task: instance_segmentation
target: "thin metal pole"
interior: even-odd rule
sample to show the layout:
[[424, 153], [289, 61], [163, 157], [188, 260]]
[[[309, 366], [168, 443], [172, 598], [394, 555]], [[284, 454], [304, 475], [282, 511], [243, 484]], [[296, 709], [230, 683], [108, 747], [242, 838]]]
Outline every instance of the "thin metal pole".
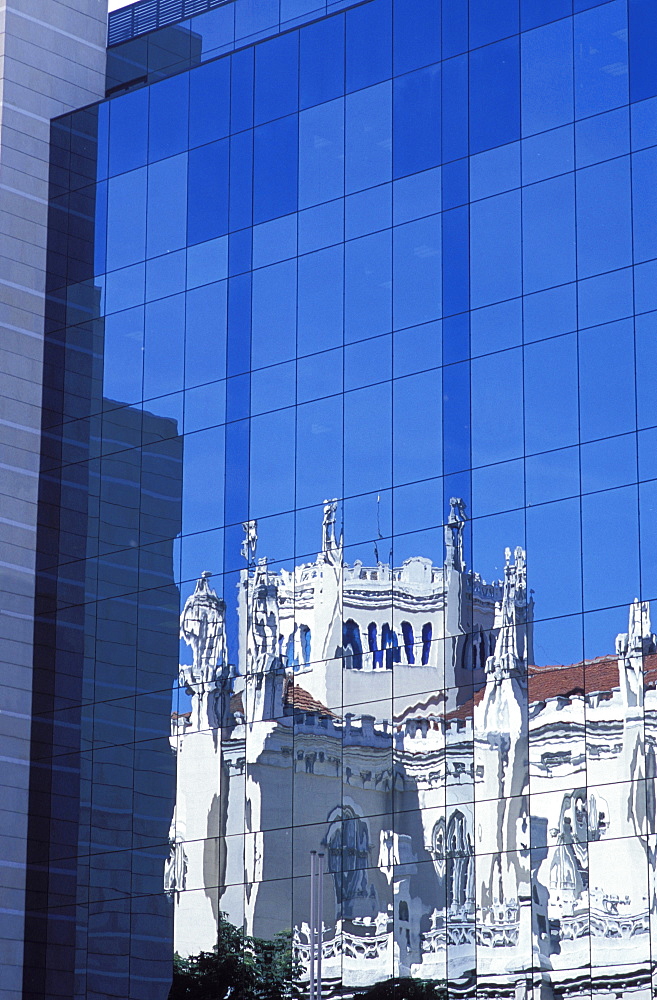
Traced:
[[322, 1000], [322, 963], [323, 941], [323, 886], [324, 864], [324, 853], [319, 853], [318, 860], [319, 864], [318, 868], [317, 915], [318, 941], [317, 964], [317, 1000]]
[[317, 858], [316, 851], [310, 851], [310, 927], [309, 931], [310, 951], [310, 991], [309, 1000], [315, 1000], [315, 905], [315, 885], [316, 863]]

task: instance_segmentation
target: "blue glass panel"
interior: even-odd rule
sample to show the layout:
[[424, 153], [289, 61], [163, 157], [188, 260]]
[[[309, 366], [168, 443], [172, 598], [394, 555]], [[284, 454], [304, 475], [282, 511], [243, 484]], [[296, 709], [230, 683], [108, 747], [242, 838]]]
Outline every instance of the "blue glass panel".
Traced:
[[443, 309], [444, 315], [459, 313], [469, 308], [470, 300], [470, 273], [469, 250], [470, 233], [469, 224], [469, 210], [466, 206], [445, 212], [442, 217], [443, 231], [442, 237], [443, 259]]
[[395, 225], [410, 221], [417, 218], [435, 214], [441, 211], [441, 173], [440, 168], [431, 170], [408, 176], [395, 181], [393, 185], [393, 217]]
[[110, 122], [109, 127], [109, 174], [118, 174], [146, 164], [148, 133], [148, 110], [149, 90], [143, 89], [114, 99], [109, 105]]
[[300, 54], [299, 99], [301, 108], [307, 108], [336, 98], [344, 94], [344, 57], [345, 33], [344, 15], [338, 15], [301, 29], [300, 35]]
[[192, 386], [221, 379], [226, 376], [226, 328], [227, 306], [227, 281], [219, 281], [188, 292], [186, 298], [185, 375], [185, 386]]
[[[470, 353], [470, 313], [461, 313], [460, 314], [447, 317], [443, 322], [443, 364], [449, 365], [467, 358]], [[447, 287], [444, 283], [444, 293], [448, 292]]]
[[470, 194], [473, 201], [516, 188], [520, 186], [520, 143], [516, 142], [490, 150], [471, 157], [469, 161], [470, 171]]
[[461, 0], [443, 0], [442, 7], [442, 45], [443, 57], [448, 58], [466, 52], [468, 48], [468, 6]]
[[625, 603], [630, 603], [638, 591], [639, 583], [638, 492], [636, 487], [627, 487], [591, 495], [582, 498], [582, 554], [584, 609], [607, 608], [618, 602], [622, 594]]
[[632, 269], [628, 268], [578, 282], [578, 321], [580, 328], [601, 324], [630, 316], [633, 311], [633, 292]]
[[254, 193], [253, 210], [255, 223], [263, 222], [297, 210], [298, 125], [296, 116], [289, 116], [254, 129]]
[[571, 20], [563, 20], [523, 34], [522, 39], [522, 132], [524, 136], [550, 129], [571, 122], [574, 116], [573, 77], [573, 29]]
[[522, 341], [522, 300], [518, 298], [479, 309], [473, 310], [470, 316], [470, 336], [472, 356], [481, 355], [519, 345]]
[[392, 90], [390, 81], [349, 95], [346, 100], [345, 186], [348, 193], [391, 180], [392, 166]]
[[253, 132], [249, 131], [230, 137], [230, 196], [229, 217], [230, 229], [234, 230], [243, 228], [252, 224], [253, 202]]
[[[569, 446], [578, 443], [578, 404], [577, 341], [574, 333], [524, 346], [525, 431], [526, 452], [530, 454]], [[550, 421], [545, 421], [544, 414], [549, 411], [551, 415]]]
[[393, 173], [395, 177], [418, 172], [439, 165], [441, 157], [441, 123], [440, 119], [441, 101], [441, 82], [440, 65], [434, 65], [396, 78], [394, 82], [394, 128], [395, 132]]
[[342, 479], [343, 453], [343, 401], [341, 397], [333, 397], [298, 406], [296, 412], [297, 458], [296, 462], [297, 476], [296, 502], [298, 507], [307, 506], [318, 503], [318, 497], [340, 497], [344, 493]]
[[489, 464], [520, 456], [523, 452], [523, 426], [522, 397], [520, 393], [506, 393], [505, 406], [502, 413], [499, 406], [500, 385], [517, 386], [522, 384], [522, 349], [518, 348], [473, 359], [471, 363], [471, 376], [472, 398], [477, 403], [472, 409], [472, 466]]
[[441, 217], [437, 215], [396, 227], [393, 232], [393, 324], [395, 328], [417, 325], [440, 317], [442, 304], [441, 299]]
[[392, 376], [392, 335], [385, 335], [373, 339], [362, 341], [355, 344], [347, 345], [344, 350], [344, 387], [346, 391], [389, 380]]
[[636, 262], [657, 257], [657, 189], [655, 183], [657, 164], [657, 149], [652, 147], [632, 155], [632, 173], [634, 258]]
[[392, 481], [392, 381], [347, 393], [344, 398], [344, 490], [346, 495], [362, 494], [390, 488]]
[[521, 0], [521, 30], [525, 31], [557, 19], [568, 16], [572, 13], [572, 0]]
[[126, 403], [138, 402], [142, 397], [143, 349], [144, 327], [144, 308], [140, 307], [105, 317], [104, 325], [105, 330], [104, 347], [103, 394], [108, 399]]
[[190, 79], [189, 141], [192, 147], [223, 138], [228, 135], [230, 116], [230, 58], [214, 61], [191, 72]]
[[98, 105], [97, 134], [97, 155], [96, 180], [98, 183], [107, 179], [109, 167], [109, 126], [110, 102], [105, 102]]
[[637, 314], [651, 311], [657, 309], [657, 261], [652, 261], [638, 265], [634, 269], [634, 292], [635, 310]]
[[144, 399], [151, 398], [177, 392], [183, 388], [185, 316], [185, 295], [176, 295], [148, 304], [146, 308], [144, 348]]
[[634, 364], [634, 343], [633, 324], [631, 320], [622, 321], [581, 331], [579, 336], [580, 384], [580, 436], [582, 441], [593, 440], [633, 430], [636, 422]]
[[231, 60], [231, 132], [237, 132], [253, 126], [254, 67], [254, 48], [246, 48], [233, 54]]
[[631, 123], [631, 137], [632, 149], [635, 150], [651, 146], [657, 145], [657, 97], [630, 106]]
[[454, 59], [447, 60], [442, 63], [442, 148], [443, 160], [447, 161], [467, 156], [469, 151], [468, 142], [469, 99], [468, 94], [468, 57], [464, 55]]
[[657, 96], [657, 77], [654, 66], [654, 55], [657, 50], [657, 8], [651, 0], [629, 0], [630, 89], [630, 100], [634, 102]]
[[[442, 471], [442, 371], [434, 370], [395, 380], [393, 384], [393, 482], [397, 484], [408, 483], [440, 475]], [[419, 398], [426, 402], [421, 408], [416, 405]]]
[[302, 355], [341, 345], [343, 340], [344, 251], [341, 245], [301, 257], [298, 262], [298, 353]]
[[146, 169], [142, 168], [110, 179], [108, 186], [107, 255], [107, 269], [113, 270], [144, 259], [146, 246]]
[[631, 263], [632, 249], [630, 180], [629, 157], [618, 158], [577, 172], [577, 223], [578, 237], [577, 250], [579, 275], [583, 277], [624, 267]]
[[180, 74], [153, 85], [150, 89], [149, 128], [149, 162], [181, 152], [188, 148], [189, 91], [189, 74]]
[[344, 201], [340, 199], [300, 212], [298, 216], [298, 237], [300, 254], [327, 247], [342, 241], [344, 234]]
[[248, 228], [231, 233], [229, 237], [228, 254], [228, 274], [231, 276], [251, 270], [252, 264], [252, 230]]
[[442, 168], [442, 193], [443, 205], [446, 210], [464, 205], [468, 202], [470, 189], [469, 180], [469, 165], [467, 157], [445, 163]]
[[230, 333], [227, 346], [227, 372], [229, 376], [247, 371], [250, 366], [251, 299], [251, 274], [245, 274], [231, 278], [228, 283], [228, 329]]
[[[195, 35], [200, 36], [202, 45], [201, 58], [205, 62], [222, 52], [227, 51], [232, 47], [235, 37], [235, 4], [228, 4], [217, 9], [195, 16], [190, 25]], [[225, 64], [229, 66], [228, 59]], [[212, 138], [219, 138], [219, 135]]]
[[345, 240], [353, 239], [381, 229], [388, 228], [392, 225], [392, 184], [385, 184], [358, 193], [350, 196], [345, 200]]
[[475, 203], [471, 207], [471, 298], [473, 307], [515, 297], [522, 292], [521, 267], [521, 246], [520, 191], [500, 195]]
[[543, 452], [535, 456], [528, 456], [525, 460], [526, 494], [527, 506], [533, 506], [564, 498], [578, 496], [580, 489], [579, 447], [571, 447], [548, 452]]
[[524, 301], [524, 337], [526, 343], [563, 333], [574, 331], [577, 327], [577, 300], [575, 283], [525, 296]]
[[390, 331], [392, 323], [392, 262], [391, 257], [392, 245], [391, 230], [386, 230], [345, 244], [345, 342], [353, 341]]
[[575, 18], [575, 105], [577, 118], [586, 117], [627, 103], [628, 95], [627, 13], [625, 0], [614, 1], [579, 14]]
[[638, 474], [637, 463], [637, 442], [635, 434], [627, 434], [582, 445], [580, 450], [581, 472], [581, 485], [582, 493], [587, 493], [610, 489], [636, 482]]
[[396, 3], [393, 14], [394, 29], [393, 34], [393, 68], [394, 76], [440, 61], [441, 37], [441, 6], [432, 0], [408, 0], [404, 3]]
[[[185, 249], [168, 253], [150, 260], [146, 268], [146, 300], [151, 301], [186, 290], [186, 254]], [[143, 298], [143, 284], [139, 290]]]
[[188, 193], [188, 244], [201, 243], [224, 235], [228, 230], [228, 195], [229, 141], [225, 139], [191, 150], [189, 154]]
[[448, 365], [443, 372], [443, 411], [444, 445], [443, 453], [444, 471], [446, 475], [471, 468], [470, 411], [471, 400], [470, 393], [470, 362]]
[[193, 288], [210, 283], [227, 277], [228, 269], [228, 241], [226, 237], [187, 247], [187, 288]]
[[279, 12], [278, 0], [243, 0], [235, 9], [235, 41], [258, 34], [266, 30], [278, 26]]
[[473, 51], [470, 56], [470, 153], [476, 153], [492, 147], [514, 141], [520, 137], [520, 86], [519, 39], [517, 36]]
[[301, 403], [342, 392], [343, 388], [343, 352], [340, 347], [335, 349], [298, 358], [297, 363], [297, 403]]
[[206, 478], [208, 467], [223, 468], [225, 460], [224, 446], [225, 434], [223, 426], [209, 429], [185, 435], [183, 475], [183, 502], [182, 521], [184, 534], [211, 529], [223, 523], [223, 482], [219, 482], [211, 491], [199, 488]]
[[257, 268], [296, 256], [297, 248], [297, 217], [295, 213], [260, 225], [253, 228], [253, 267]]
[[301, 208], [330, 200], [342, 196], [344, 189], [344, 100], [340, 99], [304, 111], [299, 116], [299, 204]]
[[476, 48], [507, 37], [518, 32], [519, 28], [519, 11], [517, 3], [510, 3], [506, 0], [469, 0], [469, 34], [470, 48]]
[[296, 261], [287, 261], [253, 271], [252, 288], [252, 367], [274, 364], [294, 357], [296, 341], [296, 296], [297, 274]]
[[629, 108], [623, 108], [577, 122], [575, 132], [575, 139], [577, 159], [577, 167], [584, 167], [628, 152], [630, 147]]
[[574, 128], [572, 124], [522, 140], [522, 176], [524, 184], [530, 184], [572, 170], [574, 166]]
[[397, 377], [437, 367], [442, 363], [442, 326], [440, 322], [435, 322], [397, 331], [393, 335], [393, 354], [394, 376]]
[[[558, 561], [554, 557], [554, 541], [557, 537], [571, 551], [581, 552], [581, 520], [579, 498], [541, 505], [534, 509], [527, 509], [526, 526], [528, 551], [535, 554], [532, 561], [535, 576], [530, 576], [530, 585], [536, 586], [540, 578], [541, 617], [552, 617], [569, 614], [580, 611], [582, 607], [582, 593], [581, 570], [579, 560], [571, 567], [568, 574], [559, 573]], [[568, 663], [572, 660], [569, 647], [560, 661]], [[577, 624], [581, 633], [581, 618]], [[540, 566], [540, 577], [536, 571]]]
[[141, 263], [107, 273], [105, 281], [105, 313], [107, 314], [131, 308], [140, 304], [144, 301], [145, 276], [145, 265]]
[[252, 517], [257, 518], [294, 509], [295, 487], [295, 408], [291, 407], [259, 417], [254, 417], [250, 423], [250, 436], [251, 452], [249, 512]]
[[295, 112], [298, 107], [298, 72], [299, 38], [298, 32], [290, 32], [256, 46], [255, 77], [255, 124], [260, 124]]
[[575, 187], [573, 174], [568, 174], [523, 188], [523, 289], [528, 293], [574, 280], [576, 276], [575, 245]]
[[636, 331], [636, 378], [637, 400], [637, 418], [639, 427], [650, 427], [656, 424], [654, 400], [654, 372], [657, 368], [657, 311], [636, 317], [635, 323]]
[[380, 82], [389, 78], [392, 72], [392, 17], [391, 0], [372, 0], [367, 3], [348, 11], [346, 15], [346, 82], [347, 92], [354, 91]]
[[148, 168], [148, 205], [147, 256], [157, 256], [185, 246], [187, 203], [187, 154], [180, 155], [154, 163]]

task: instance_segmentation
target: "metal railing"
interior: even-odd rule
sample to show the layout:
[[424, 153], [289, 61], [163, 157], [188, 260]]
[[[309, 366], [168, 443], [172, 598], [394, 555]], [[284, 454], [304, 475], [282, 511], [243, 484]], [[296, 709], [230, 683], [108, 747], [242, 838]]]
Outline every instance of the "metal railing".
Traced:
[[166, 26], [174, 24], [190, 16], [206, 12], [224, 5], [233, 0], [139, 0], [133, 5], [111, 12], [108, 19], [108, 48]]

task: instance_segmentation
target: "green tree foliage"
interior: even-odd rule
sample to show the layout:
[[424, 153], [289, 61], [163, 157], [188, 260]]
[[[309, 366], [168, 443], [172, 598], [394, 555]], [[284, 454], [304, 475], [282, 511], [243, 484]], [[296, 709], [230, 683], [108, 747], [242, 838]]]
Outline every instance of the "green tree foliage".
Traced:
[[173, 981], [168, 1000], [301, 1000], [303, 993], [299, 984], [299, 966], [293, 959], [290, 933], [279, 934], [272, 941], [248, 936], [222, 916], [219, 922], [217, 944], [212, 952], [202, 952], [198, 955], [185, 958], [174, 955]]

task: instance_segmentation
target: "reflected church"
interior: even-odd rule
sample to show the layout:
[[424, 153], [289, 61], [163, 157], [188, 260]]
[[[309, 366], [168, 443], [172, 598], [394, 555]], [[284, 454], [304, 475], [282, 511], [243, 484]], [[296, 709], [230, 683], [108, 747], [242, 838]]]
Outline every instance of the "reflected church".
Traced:
[[[457, 994], [472, 987], [491, 995], [527, 996], [642, 995], [650, 979], [656, 855], [655, 772], [657, 649], [648, 603], [633, 602], [627, 632], [616, 637], [615, 654], [572, 665], [538, 667], [533, 652], [534, 601], [527, 592], [525, 551], [506, 549], [504, 579], [488, 584], [464, 563], [465, 504], [453, 498], [444, 531], [445, 557], [441, 567], [418, 555], [398, 567], [344, 563], [334, 500], [324, 505], [321, 548], [315, 561], [275, 572], [257, 552], [257, 523], [247, 521], [238, 596], [239, 646], [228, 648], [224, 604], [204, 572], [181, 612], [181, 636], [190, 647], [194, 662], [180, 667], [180, 682], [190, 697], [190, 710], [172, 715], [171, 744], [177, 758], [177, 792], [164, 885], [175, 909], [175, 950], [182, 956], [213, 950], [220, 912], [251, 935], [267, 938], [291, 929], [294, 952], [307, 982], [321, 947], [322, 995], [329, 996], [395, 976], [448, 981]], [[325, 855], [320, 935], [310, 931], [310, 851]]]

